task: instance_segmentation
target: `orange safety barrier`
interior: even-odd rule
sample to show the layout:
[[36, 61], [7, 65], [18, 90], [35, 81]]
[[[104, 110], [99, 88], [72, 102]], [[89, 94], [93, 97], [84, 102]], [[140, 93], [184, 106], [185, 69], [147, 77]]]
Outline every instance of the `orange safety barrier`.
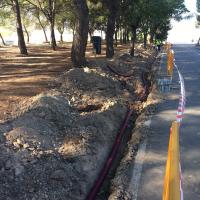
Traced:
[[169, 142], [168, 155], [166, 167], [166, 172], [164, 182], [163, 196], [163, 200], [181, 200], [181, 181], [180, 162], [179, 142], [179, 129], [180, 123], [175, 121], [175, 122], [172, 123], [172, 125], [170, 133], [170, 138]]
[[172, 50], [168, 50], [167, 57], [167, 74], [171, 76], [173, 75], [174, 63], [174, 51]]

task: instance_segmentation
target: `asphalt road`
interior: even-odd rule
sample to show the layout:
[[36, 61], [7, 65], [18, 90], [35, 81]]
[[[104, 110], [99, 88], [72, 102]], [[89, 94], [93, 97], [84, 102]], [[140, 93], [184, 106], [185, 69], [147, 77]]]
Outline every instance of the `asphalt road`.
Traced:
[[[181, 160], [183, 179], [183, 185], [184, 199], [189, 200], [196, 200], [200, 199], [200, 50], [191, 45], [175, 45], [174, 47], [176, 62], [185, 80], [186, 94], [186, 98], [187, 98], [185, 115], [180, 130], [180, 142]], [[178, 106], [179, 90], [177, 89], [166, 96], [167, 100], [162, 103], [158, 108], [158, 112], [152, 119], [151, 128], [152, 132], [148, 138], [141, 176], [138, 189], [137, 200], [161, 200], [162, 198], [163, 181], [165, 172], [165, 167], [167, 156], [167, 152], [169, 137], [169, 130], [172, 122], [176, 117], [176, 111]], [[173, 84], [178, 84], [178, 79], [177, 72], [174, 73]]]

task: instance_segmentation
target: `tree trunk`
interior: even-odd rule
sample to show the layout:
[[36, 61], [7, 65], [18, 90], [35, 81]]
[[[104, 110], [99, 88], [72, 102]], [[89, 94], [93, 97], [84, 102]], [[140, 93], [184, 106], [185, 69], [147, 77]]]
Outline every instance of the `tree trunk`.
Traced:
[[109, 10], [110, 12], [108, 18], [107, 24], [106, 37], [106, 57], [108, 58], [112, 58], [114, 54], [113, 39], [114, 34], [115, 30], [115, 25], [116, 13], [116, 9], [117, 9], [115, 4], [117, 3], [113, 3], [114, 1], [111, 3], [110, 1], [109, 4], [114, 4], [110, 6], [109, 5]]
[[26, 28], [25, 24], [24, 26], [24, 30], [26, 34], [27, 38], [27, 43], [31, 42], [30, 41], [30, 37], [27, 29]]
[[88, 32], [90, 37], [90, 43], [94, 42], [92, 40], [93, 33], [91, 32], [93, 31], [88, 30], [90, 31]]
[[123, 32], [123, 43], [126, 44], [127, 44], [127, 38], [126, 35], [127, 37], [126, 33], [126, 29], [124, 29]]
[[54, 24], [54, 20], [53, 18], [50, 22], [50, 26], [51, 36], [51, 46], [54, 51], [55, 51], [57, 46], [55, 37]]
[[47, 35], [45, 29], [45, 28], [42, 23], [39, 16], [37, 18], [40, 25], [43, 31], [45, 38], [45, 42], [48, 43], [48, 40]]
[[126, 33], [126, 38], [127, 42], [130, 42], [129, 35], [129, 30], [127, 28]]
[[28, 55], [28, 54], [25, 42], [24, 37], [22, 26], [21, 20], [20, 9], [18, 0], [13, 0], [13, 9], [15, 14], [16, 20], [16, 24], [18, 39], [18, 44], [20, 51], [21, 54]]
[[89, 14], [88, 7], [86, 1], [87, 0], [73, 0], [74, 8], [75, 8], [76, 18], [75, 32], [73, 40], [72, 48], [71, 53], [71, 58], [73, 63], [75, 67], [80, 67], [86, 64], [86, 60], [85, 55], [88, 37], [89, 25]]
[[118, 44], [118, 30], [116, 28], [115, 33], [115, 45], [117, 48]]
[[2, 41], [2, 43], [5, 47], [6, 44], [3, 37], [1, 33], [0, 32], [0, 37]]
[[55, 30], [54, 32], [55, 24], [55, 0], [48, 0], [49, 4], [48, 2], [49, 10], [49, 14], [46, 14], [47, 19], [48, 19], [50, 24], [51, 40], [51, 46], [54, 51], [55, 51], [57, 46], [55, 36]]
[[101, 27], [101, 37], [103, 40], [103, 31]]
[[136, 27], [132, 27], [132, 37], [131, 48], [130, 52], [131, 56], [133, 56], [134, 58], [135, 52], [135, 45], [137, 34], [137, 28]]
[[124, 45], [125, 43], [125, 31], [126, 30], [122, 29], [122, 39]]
[[123, 43], [122, 30], [121, 28], [119, 34], [120, 32], [120, 43], [122, 46]]
[[60, 42], [63, 43], [63, 33], [64, 32], [60, 33]]
[[147, 32], [144, 32], [143, 35], [143, 39], [144, 39], [143, 43], [145, 50], [147, 47], [147, 34], [148, 36]]
[[75, 34], [75, 29], [76, 25], [74, 24], [73, 23], [72, 32], [73, 36], [73, 40], [74, 40]]
[[46, 32], [44, 27], [42, 25], [42, 29], [45, 37], [45, 42], [48, 43], [49, 42], [47, 36]]
[[154, 40], [154, 34], [151, 33], [150, 36], [150, 44], [153, 44]]

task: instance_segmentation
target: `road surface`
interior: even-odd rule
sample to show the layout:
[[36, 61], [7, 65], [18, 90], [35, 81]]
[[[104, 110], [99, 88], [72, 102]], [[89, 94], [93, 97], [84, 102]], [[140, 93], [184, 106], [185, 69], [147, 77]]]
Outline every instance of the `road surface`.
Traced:
[[[200, 199], [200, 50], [191, 45], [175, 45], [174, 47], [176, 62], [185, 80], [186, 94], [187, 98], [185, 115], [180, 130], [180, 142], [181, 160], [183, 179], [183, 183], [184, 199], [189, 200], [195, 200]], [[137, 194], [137, 200], [161, 200], [162, 198], [163, 181], [165, 172], [165, 167], [167, 156], [167, 152], [169, 137], [169, 130], [172, 122], [176, 117], [176, 111], [178, 106], [179, 90], [177, 89], [166, 96], [167, 100], [160, 105], [159, 104], [158, 112], [152, 119], [151, 128], [152, 132], [148, 138], [146, 152], [143, 162], [143, 166]], [[178, 76], [176, 71], [172, 82], [178, 85]]]

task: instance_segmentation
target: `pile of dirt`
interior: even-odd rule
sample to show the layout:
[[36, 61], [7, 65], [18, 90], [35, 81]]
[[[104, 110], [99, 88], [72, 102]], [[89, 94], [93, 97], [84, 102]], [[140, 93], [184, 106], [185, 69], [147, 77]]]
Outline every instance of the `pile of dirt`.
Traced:
[[63, 75], [62, 80], [62, 85], [60, 90], [71, 102], [74, 106], [81, 110], [90, 106], [94, 105], [94, 111], [95, 109], [95, 105], [100, 108], [106, 106], [104, 105], [116, 102], [120, 102], [124, 104], [128, 102], [132, 102], [135, 98], [133, 89], [132, 93], [127, 90], [120, 81], [113, 77], [105, 73], [102, 69], [98, 68], [89, 68], [87, 67], [82, 69], [79, 68], [70, 70], [70, 71]]
[[123, 54], [113, 61], [111, 61], [107, 64], [109, 65], [111, 69], [110, 71], [113, 71], [112, 70], [118, 74], [121, 74], [120, 79], [120, 80], [124, 82], [128, 91], [131, 93], [134, 91], [136, 98], [137, 96], [140, 100], [140, 96], [144, 93], [144, 86], [147, 85], [150, 87], [151, 77], [150, 78], [151, 67], [156, 58], [157, 53], [153, 50], [138, 50], [138, 55], [134, 57], [133, 57], [129, 54]]
[[1, 164], [0, 169], [1, 181], [0, 193], [5, 199], [84, 199], [93, 183], [94, 179], [98, 174], [111, 148], [113, 141], [117, 133], [126, 111], [126, 106], [118, 103], [110, 103], [103, 110], [86, 114], [82, 116], [76, 109], [72, 107], [66, 99], [57, 92], [53, 92], [39, 95], [20, 105], [21, 111], [16, 112], [14, 119], [8, 123], [0, 126], [1, 131], [3, 135], [0, 147], [1, 151], [0, 162]]
[[[32, 200], [41, 199], [54, 199], [58, 200], [69, 199], [78, 200], [85, 199], [88, 193], [99, 173], [111, 149], [116, 136], [127, 111], [127, 103], [133, 102], [137, 99], [135, 95], [136, 83], [135, 76], [130, 79], [125, 79], [125, 85], [120, 78], [110, 73], [103, 67], [87, 67], [80, 69], [73, 69], [65, 73], [59, 80], [61, 87], [26, 100], [18, 104], [12, 114], [12, 119], [0, 125], [0, 148], [1, 152], [0, 159], [0, 196], [6, 200], [12, 200], [16, 199], [21, 200], [28, 199]], [[134, 81], [131, 90], [127, 89], [128, 82]], [[143, 68], [138, 67], [138, 71], [142, 72]]]

